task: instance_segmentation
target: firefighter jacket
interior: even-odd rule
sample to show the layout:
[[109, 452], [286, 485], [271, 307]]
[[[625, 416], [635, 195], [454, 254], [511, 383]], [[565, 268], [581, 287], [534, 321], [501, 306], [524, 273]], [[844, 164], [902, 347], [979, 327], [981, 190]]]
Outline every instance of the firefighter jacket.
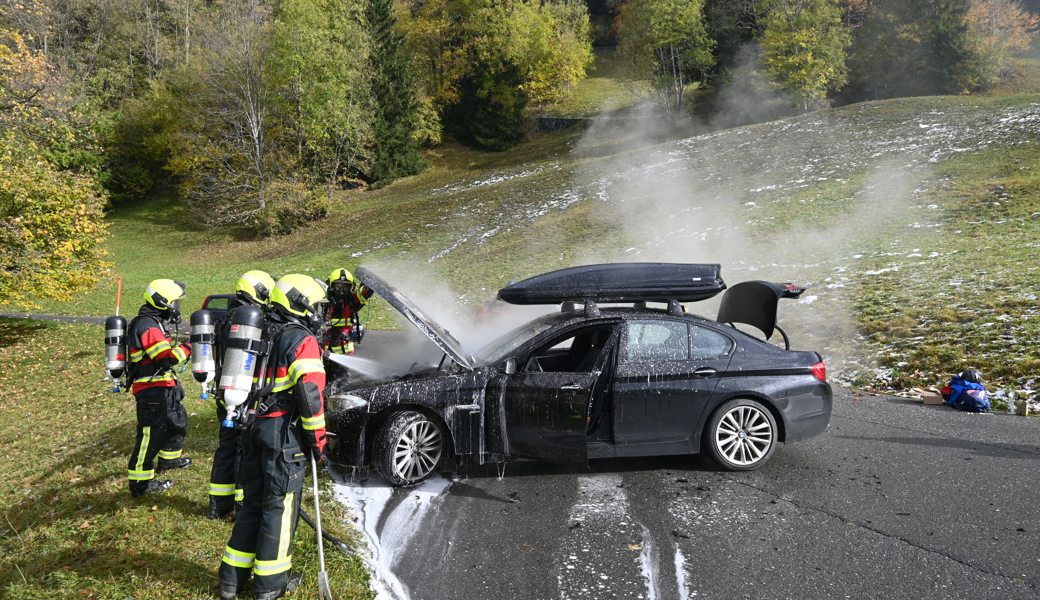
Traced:
[[373, 291], [361, 285], [358, 292], [351, 292], [345, 300], [337, 300], [330, 302], [327, 320], [329, 326], [328, 337], [324, 346], [333, 352], [343, 354], [353, 354], [354, 346], [351, 337], [355, 318], [362, 307], [367, 303], [367, 299], [373, 295]]
[[131, 390], [134, 395], [149, 388], [175, 387], [178, 383], [173, 368], [190, 357], [191, 347], [189, 343], [175, 344], [166, 330], [160, 312], [147, 306], [143, 306], [137, 316], [133, 319], [128, 328], [129, 374], [132, 384]]
[[[305, 447], [323, 452], [326, 440], [323, 391], [327, 382], [321, 356], [321, 351], [314, 335], [302, 325], [291, 323], [282, 327], [272, 337], [272, 348], [267, 367], [266, 381], [271, 387], [271, 394], [260, 401], [256, 415], [257, 419], [272, 418], [284, 416], [293, 419], [298, 416], [302, 427], [301, 442]], [[272, 321], [278, 318], [278, 314], [272, 314]]]

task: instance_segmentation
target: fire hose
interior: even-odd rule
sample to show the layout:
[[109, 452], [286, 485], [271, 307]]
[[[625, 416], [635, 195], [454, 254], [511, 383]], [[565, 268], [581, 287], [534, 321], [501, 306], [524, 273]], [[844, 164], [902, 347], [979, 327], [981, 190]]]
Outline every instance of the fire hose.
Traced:
[[[322, 538], [346, 554], [351, 555], [355, 553], [352, 548], [342, 540], [334, 536], [323, 528], [322, 531]], [[315, 523], [311, 516], [301, 507], [299, 511], [301, 519], [309, 525], [312, 529], [316, 529]]]

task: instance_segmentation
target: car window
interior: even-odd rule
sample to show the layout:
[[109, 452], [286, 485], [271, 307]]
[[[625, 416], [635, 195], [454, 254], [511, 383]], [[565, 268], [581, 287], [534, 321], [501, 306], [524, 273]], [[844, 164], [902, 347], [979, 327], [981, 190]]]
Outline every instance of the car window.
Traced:
[[228, 306], [229, 298], [221, 296], [214, 297], [208, 297], [206, 303], [205, 308], [208, 309], [222, 310], [226, 310]]
[[689, 345], [689, 331], [686, 323], [673, 321], [652, 320], [654, 321], [631, 321], [628, 325], [627, 356], [628, 362], [654, 362], [684, 360], [688, 360], [690, 356]]
[[729, 351], [732, 345], [731, 339], [722, 334], [707, 328], [691, 325], [690, 329], [692, 341], [692, 351], [691, 358], [696, 359], [707, 359], [714, 358], [726, 355]]
[[614, 326], [613, 323], [583, 328], [562, 338], [556, 338], [530, 354], [523, 370], [527, 372], [591, 372], [596, 364], [609, 338]]

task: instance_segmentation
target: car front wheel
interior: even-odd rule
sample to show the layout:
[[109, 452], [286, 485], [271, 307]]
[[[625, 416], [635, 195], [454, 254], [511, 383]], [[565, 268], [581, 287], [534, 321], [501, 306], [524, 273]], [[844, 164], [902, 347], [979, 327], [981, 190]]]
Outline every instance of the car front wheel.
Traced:
[[705, 443], [709, 456], [724, 469], [737, 471], [757, 469], [768, 461], [775, 449], [778, 438], [778, 428], [772, 413], [759, 401], [748, 399], [735, 399], [722, 404], [715, 412], [709, 422], [705, 434]]
[[444, 436], [438, 424], [422, 413], [411, 411], [394, 414], [380, 430], [376, 440], [374, 461], [377, 471], [394, 486], [408, 486], [417, 484], [429, 477], [441, 462], [444, 446]]

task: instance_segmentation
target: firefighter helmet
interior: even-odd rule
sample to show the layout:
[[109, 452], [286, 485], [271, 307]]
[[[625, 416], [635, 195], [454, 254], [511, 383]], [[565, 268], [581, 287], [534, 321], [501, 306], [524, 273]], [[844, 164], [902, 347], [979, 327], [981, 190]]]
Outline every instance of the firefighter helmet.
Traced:
[[327, 295], [325, 284], [314, 278], [300, 274], [288, 274], [278, 280], [270, 295], [272, 308], [280, 309], [286, 316], [295, 317], [314, 330], [320, 327], [324, 318]]
[[144, 299], [147, 304], [159, 310], [169, 310], [174, 309], [176, 304], [185, 296], [186, 290], [186, 285], [180, 282], [169, 279], [159, 279], [151, 281], [144, 293]]
[[269, 303], [271, 292], [275, 286], [275, 281], [267, 272], [259, 270], [251, 270], [242, 274], [237, 283], [236, 288], [236, 294], [253, 304], [260, 305], [265, 305]]
[[345, 268], [337, 268], [331, 272], [326, 282], [330, 298], [330, 300], [335, 301], [342, 302], [348, 299], [350, 294], [355, 290], [355, 280], [351, 272]]

